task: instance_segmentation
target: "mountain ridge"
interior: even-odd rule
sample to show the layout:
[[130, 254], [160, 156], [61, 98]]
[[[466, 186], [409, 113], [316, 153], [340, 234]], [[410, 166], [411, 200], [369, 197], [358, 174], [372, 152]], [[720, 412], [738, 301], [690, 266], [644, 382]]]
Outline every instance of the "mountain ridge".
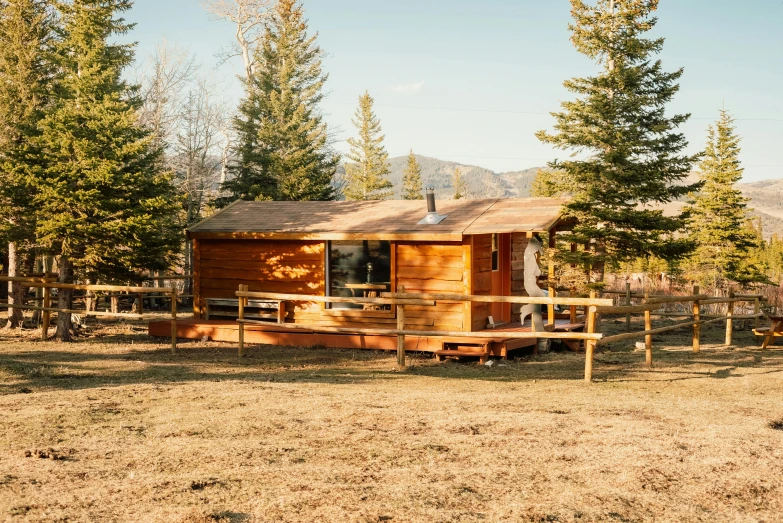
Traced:
[[[483, 167], [419, 155], [414, 155], [422, 169], [422, 186], [435, 188], [439, 198], [450, 198], [454, 195], [452, 180], [455, 168], [459, 168], [468, 187], [468, 197], [473, 198], [520, 198], [529, 197], [533, 181], [538, 171], [544, 167], [533, 167], [516, 171], [496, 172]], [[761, 219], [764, 237], [768, 239], [774, 234], [783, 237], [783, 179], [773, 179], [754, 182], [742, 183], [737, 186], [749, 201], [750, 214]], [[391, 169], [389, 179], [394, 185], [394, 198], [400, 198], [403, 174], [408, 162], [408, 155], [389, 158]], [[683, 206], [685, 202], [673, 202], [663, 208], [668, 212], [675, 212]], [[694, 172], [689, 177], [689, 182], [695, 181], [698, 175]]]

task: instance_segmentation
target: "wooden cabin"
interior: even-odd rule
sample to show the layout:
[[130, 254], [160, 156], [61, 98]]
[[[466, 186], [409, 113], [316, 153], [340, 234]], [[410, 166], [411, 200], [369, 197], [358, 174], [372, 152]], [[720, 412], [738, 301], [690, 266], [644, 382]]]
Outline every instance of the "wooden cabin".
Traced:
[[[526, 199], [438, 200], [436, 213], [444, 219], [422, 224], [429, 211], [424, 201], [387, 200], [379, 201], [315, 201], [293, 202], [267, 201], [238, 201], [190, 228], [187, 233], [193, 244], [194, 324], [202, 327], [181, 330], [182, 336], [236, 339], [234, 335], [216, 331], [236, 324], [236, 305], [231, 306], [239, 285], [247, 285], [250, 291], [327, 296], [375, 296], [404, 287], [405, 292], [448, 293], [483, 295], [523, 295], [523, 254], [529, 238], [538, 233], [548, 233], [553, 238], [561, 216], [562, 199]], [[487, 328], [490, 315], [496, 323], [512, 323], [520, 306], [510, 304], [439, 302], [433, 307], [406, 307], [407, 329], [434, 331], [478, 331]], [[285, 309], [270, 317], [282, 322], [306, 324], [315, 336], [318, 326], [359, 327], [395, 327], [395, 310], [389, 306], [287, 302]], [[341, 346], [335, 334], [323, 343], [324, 336], [316, 336], [309, 345]], [[260, 340], [284, 334], [278, 343], [285, 343], [298, 333], [262, 334]], [[418, 350], [433, 350], [441, 346], [419, 340]], [[259, 332], [275, 333], [275, 321], [258, 328]], [[394, 340], [378, 340], [378, 348], [395, 348]], [[342, 335], [345, 347], [357, 347], [357, 341]], [[364, 335], [359, 345], [371, 347]]]

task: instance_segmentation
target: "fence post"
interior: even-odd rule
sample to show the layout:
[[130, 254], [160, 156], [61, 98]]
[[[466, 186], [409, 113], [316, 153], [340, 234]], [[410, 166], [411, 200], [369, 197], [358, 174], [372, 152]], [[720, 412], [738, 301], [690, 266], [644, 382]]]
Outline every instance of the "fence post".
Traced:
[[[646, 364], [647, 368], [652, 368], [653, 363], [652, 360], [652, 335], [648, 333], [645, 338]], [[651, 314], [651, 310], [645, 310], [644, 315], [645, 327], [645, 331], [648, 331], [652, 329]], [[645, 293], [644, 301], [646, 305], [649, 300], [649, 293]]]
[[727, 306], [726, 336], [725, 341], [725, 345], [729, 346], [732, 344], [733, 324], [734, 302], [734, 293], [732, 290], [729, 294], [730, 301]]
[[282, 324], [286, 322], [285, 320], [286, 316], [286, 302], [284, 301], [279, 301], [278, 304], [278, 309], [277, 320], [278, 324]]
[[[239, 340], [238, 357], [244, 357], [244, 317], [245, 299], [243, 296], [239, 296], [238, 303], [239, 327]], [[241, 292], [245, 291], [245, 285], [241, 284], [239, 286], [239, 291]]]
[[[694, 324], [693, 327], [693, 352], [697, 354], [700, 350], [700, 326], [698, 322], [700, 321], [700, 303], [698, 300], [693, 302], [693, 309], [692, 307]], [[693, 289], [694, 296], [699, 295], [700, 289], [697, 284]]]
[[[404, 334], [398, 333], [397, 338], [397, 360], [398, 368], [401, 370], [405, 368], [405, 338]], [[397, 330], [402, 332], [405, 328], [405, 316], [404, 305], [399, 304], [396, 306], [397, 324]], [[397, 290], [398, 294], [406, 292], [404, 286], [398, 286]]]
[[757, 315], [754, 319], [754, 327], [755, 329], [759, 329], [760, 325], [760, 317], [758, 316], [760, 313], [760, 299], [757, 295], [754, 300], [754, 315]]
[[[626, 281], [626, 285], [625, 294], [626, 298], [625, 305], [630, 307], [631, 303], [631, 286], [630, 282]], [[626, 314], [626, 331], [630, 333], [630, 326], [631, 316], [630, 312]]]
[[139, 293], [138, 296], [138, 301], [139, 305], [138, 310], [138, 314], [143, 315], [144, 308], [143, 303], [143, 301], [144, 293]]
[[[592, 379], [593, 363], [594, 351], [596, 343], [594, 340], [585, 340], [585, 382], [591, 383]], [[596, 310], [597, 310], [595, 306], [588, 306], [587, 323], [587, 332], [591, 334], [595, 333]], [[594, 290], [590, 292], [590, 298], [593, 299], [597, 296]]]
[[[48, 333], [50, 321], [50, 311], [44, 310], [42, 313], [42, 317], [41, 330], [42, 340], [48, 339]], [[49, 289], [44, 286], [43, 289], [43, 306], [45, 310], [51, 307], [51, 294]]]
[[177, 315], [177, 289], [173, 287], [171, 295], [171, 351], [172, 355], [176, 354], [177, 348], [177, 323], [176, 319]]

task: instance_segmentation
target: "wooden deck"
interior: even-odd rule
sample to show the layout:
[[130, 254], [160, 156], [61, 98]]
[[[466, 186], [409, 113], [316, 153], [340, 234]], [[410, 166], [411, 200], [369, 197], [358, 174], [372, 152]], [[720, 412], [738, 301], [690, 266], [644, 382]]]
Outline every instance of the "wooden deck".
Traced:
[[[245, 324], [245, 344], [263, 344], [285, 346], [322, 346], [331, 348], [368, 349], [397, 351], [397, 336], [386, 336], [355, 334], [339, 334], [318, 332], [310, 329], [292, 330], [271, 322], [267, 325]], [[499, 326], [489, 331], [498, 334], [488, 339], [467, 338], [406, 336], [405, 347], [407, 351], [434, 352], [446, 349], [463, 347], [470, 351], [470, 347], [485, 345], [488, 355], [505, 358], [511, 350], [536, 346], [537, 339], [508, 339], [503, 336], [503, 332], [528, 332], [532, 329], [528, 321], [525, 325], [514, 323]], [[239, 333], [239, 326], [235, 321], [225, 320], [177, 319], [177, 334], [178, 338], [199, 340], [205, 337], [213, 341], [238, 343]], [[171, 337], [170, 321], [154, 321], [149, 323], [149, 335], [159, 337]], [[568, 324], [568, 320], [557, 320], [557, 326]]]

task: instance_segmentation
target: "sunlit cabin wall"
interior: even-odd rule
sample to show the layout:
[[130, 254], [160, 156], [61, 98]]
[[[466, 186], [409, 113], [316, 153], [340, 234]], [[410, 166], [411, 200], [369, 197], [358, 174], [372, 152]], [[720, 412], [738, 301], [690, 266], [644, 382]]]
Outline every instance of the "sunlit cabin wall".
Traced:
[[194, 266], [194, 301], [199, 311], [203, 313], [206, 298], [234, 298], [240, 284], [248, 285], [250, 291], [316, 295], [324, 295], [324, 243], [319, 241], [267, 240], [197, 240], [196, 259]]
[[[396, 269], [396, 286], [404, 286], [406, 292], [419, 293], [449, 293], [466, 294], [466, 260], [462, 242], [441, 242], [437, 243], [409, 242], [396, 242], [394, 246]], [[427, 327], [431, 330], [460, 331], [464, 329], [464, 306], [462, 302], [450, 302], [439, 300], [435, 306], [405, 306], [406, 326], [419, 330], [423, 327]]]

